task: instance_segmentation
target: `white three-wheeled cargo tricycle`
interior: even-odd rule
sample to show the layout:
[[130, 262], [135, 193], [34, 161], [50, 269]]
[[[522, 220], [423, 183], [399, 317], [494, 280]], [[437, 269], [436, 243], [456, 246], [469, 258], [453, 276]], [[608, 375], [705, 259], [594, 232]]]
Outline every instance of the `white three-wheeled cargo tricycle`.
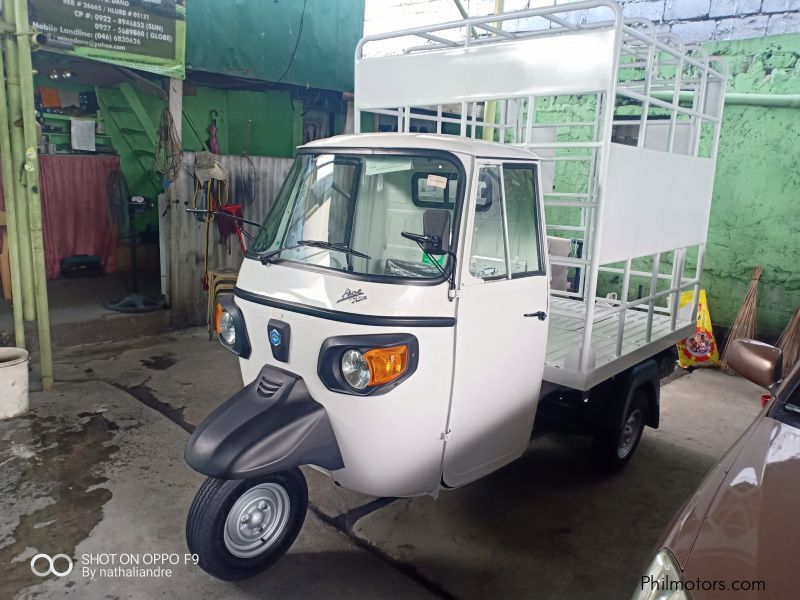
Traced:
[[[196, 495], [187, 524], [188, 543], [205, 570], [222, 579], [242, 579], [263, 570], [286, 552], [301, 529], [307, 505], [307, 487], [299, 465], [315, 465], [343, 487], [376, 497], [430, 495], [469, 483], [504, 466], [524, 453], [534, 430], [555, 426], [594, 435], [593, 458], [608, 470], [619, 469], [632, 457], [645, 426], [659, 425], [659, 379], [674, 368], [674, 343], [692, 333], [708, 220], [726, 73], [722, 62], [643, 21], [624, 21], [615, 2], [592, 1], [464, 20], [362, 39], [356, 52], [355, 129], [368, 122], [377, 133], [333, 137], [303, 146], [242, 266], [234, 294], [220, 299], [218, 329], [222, 344], [239, 356], [245, 387], [210, 414], [196, 429], [185, 452], [188, 465], [209, 477]], [[426, 42], [397, 55], [366, 57], [364, 46], [414, 36]]]

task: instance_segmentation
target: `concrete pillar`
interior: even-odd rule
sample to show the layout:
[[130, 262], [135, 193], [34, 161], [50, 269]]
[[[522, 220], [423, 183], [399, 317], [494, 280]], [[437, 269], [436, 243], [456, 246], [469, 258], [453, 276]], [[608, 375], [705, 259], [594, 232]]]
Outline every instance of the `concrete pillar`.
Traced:
[[[162, 257], [161, 263], [166, 272], [161, 274], [166, 280], [166, 288], [163, 292], [168, 306], [172, 306], [172, 301], [175, 296], [176, 282], [174, 277], [176, 270], [173, 261], [178, 255], [179, 236], [178, 232], [180, 219], [185, 217], [179, 199], [176, 194], [176, 185], [174, 181], [165, 192], [165, 210], [159, 207], [160, 214], [166, 211], [167, 231], [160, 227], [161, 251], [167, 254]], [[171, 78], [169, 82], [168, 109], [174, 124], [178, 142], [182, 145], [183, 80]], [[163, 218], [159, 226], [164, 225]]]

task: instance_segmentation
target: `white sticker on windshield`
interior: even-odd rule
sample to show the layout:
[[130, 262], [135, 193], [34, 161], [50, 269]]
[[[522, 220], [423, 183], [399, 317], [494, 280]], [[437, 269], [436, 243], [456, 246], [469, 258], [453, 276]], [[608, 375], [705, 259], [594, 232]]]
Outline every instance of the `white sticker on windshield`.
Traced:
[[426, 181], [427, 185], [438, 188], [443, 189], [447, 188], [448, 179], [447, 177], [433, 174], [428, 174]]
[[378, 158], [367, 158], [365, 161], [365, 175], [369, 176], [392, 172], [412, 170], [413, 166], [412, 159], [398, 158], [390, 158], [386, 159]]

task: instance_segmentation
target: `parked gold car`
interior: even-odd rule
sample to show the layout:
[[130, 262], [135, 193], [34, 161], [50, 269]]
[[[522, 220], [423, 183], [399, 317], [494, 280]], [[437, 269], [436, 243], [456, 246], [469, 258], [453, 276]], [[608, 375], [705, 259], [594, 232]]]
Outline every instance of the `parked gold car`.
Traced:
[[729, 366], [745, 377], [768, 390], [773, 398], [744, 433], [715, 466], [676, 516], [664, 535], [655, 556], [642, 576], [633, 596], [634, 600], [665, 600], [770, 599], [798, 597], [794, 571], [800, 545], [800, 514], [797, 510], [797, 501], [800, 496], [800, 364], [784, 379], [780, 349], [752, 340], [737, 340], [731, 348]]

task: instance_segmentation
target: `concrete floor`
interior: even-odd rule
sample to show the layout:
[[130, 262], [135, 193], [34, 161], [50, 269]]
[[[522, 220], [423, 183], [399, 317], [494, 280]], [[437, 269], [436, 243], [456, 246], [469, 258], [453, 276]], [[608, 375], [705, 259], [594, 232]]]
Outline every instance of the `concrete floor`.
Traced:
[[[104, 308], [103, 303], [118, 300], [131, 292], [131, 273], [118, 272], [95, 277], [67, 278], [60, 277], [47, 282], [51, 324], [56, 324], [98, 320], [118, 314]], [[139, 273], [139, 289], [142, 294], [154, 297], [160, 295], [160, 276], [158, 272], [148, 272], [144, 271]], [[11, 302], [0, 297], [0, 332], [13, 331], [13, 314]]]
[[[748, 382], [716, 372], [700, 371], [672, 380], [662, 391], [662, 429], [647, 431], [637, 455], [624, 472], [612, 478], [599, 477], [587, 464], [588, 440], [575, 437], [537, 439], [523, 458], [492, 476], [439, 497], [396, 500], [366, 497], [335, 487], [328, 478], [308, 468], [311, 506], [304, 529], [290, 553], [266, 574], [240, 584], [218, 582], [191, 564], [174, 566], [170, 578], [86, 577], [81, 571], [81, 555], [99, 553], [185, 553], [184, 526], [187, 509], [202, 478], [183, 463], [183, 449], [190, 430], [220, 401], [241, 387], [235, 359], [199, 329], [129, 342], [64, 350], [57, 354], [57, 387], [51, 392], [31, 394], [32, 411], [0, 426], [0, 598], [261, 598], [536, 598], [605, 599], [628, 598], [665, 525], [707, 471], [758, 412], [760, 391]], [[29, 560], [37, 552], [68, 554], [78, 560], [70, 576], [39, 578], [30, 573]]]
[[[65, 348], [75, 344], [75, 332], [79, 330], [81, 342], [85, 344], [133, 338], [145, 335], [154, 335], [170, 329], [170, 311], [164, 310], [141, 314], [129, 314], [111, 311], [104, 307], [104, 303], [121, 300], [131, 292], [131, 281], [129, 273], [118, 272], [96, 277], [74, 278], [59, 278], [48, 281], [48, 296], [50, 309], [51, 341], [56, 348]], [[0, 299], [0, 346], [14, 345], [13, 315], [11, 301]], [[154, 298], [160, 296], [160, 276], [158, 272], [144, 271], [139, 274], [139, 289], [141, 294]], [[26, 336], [29, 348], [38, 349], [37, 322], [25, 322]]]

